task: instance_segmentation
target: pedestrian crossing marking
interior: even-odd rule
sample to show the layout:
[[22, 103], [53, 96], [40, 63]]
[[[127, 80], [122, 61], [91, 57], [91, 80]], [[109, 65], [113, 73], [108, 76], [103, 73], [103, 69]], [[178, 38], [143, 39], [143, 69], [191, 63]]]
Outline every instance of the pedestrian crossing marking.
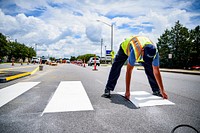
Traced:
[[12, 100], [24, 93], [33, 87], [40, 83], [41, 82], [20, 82], [15, 84], [14, 84], [10, 86], [6, 87], [2, 89], [0, 89], [0, 107], [1, 107]]
[[[150, 106], [163, 105], [174, 105], [176, 104], [166, 99], [164, 99], [161, 97], [156, 96], [149, 93], [145, 91], [132, 91], [134, 92], [130, 92], [130, 100], [135, 106], [139, 108], [140, 107]], [[125, 92], [116, 92], [119, 94], [124, 96]]]
[[45, 113], [64, 112], [73, 111], [80, 111], [93, 110], [92, 104], [91, 103], [83, 86], [81, 82], [82, 81], [61, 81], [51, 100], [50, 100], [48, 104], [44, 110], [42, 114], [42, 115]]

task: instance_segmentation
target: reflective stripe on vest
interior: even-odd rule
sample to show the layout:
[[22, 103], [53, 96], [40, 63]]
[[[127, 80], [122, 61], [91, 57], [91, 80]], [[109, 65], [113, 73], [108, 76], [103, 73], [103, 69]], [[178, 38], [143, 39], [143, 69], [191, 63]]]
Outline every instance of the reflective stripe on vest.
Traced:
[[127, 48], [126, 49], [127, 54], [129, 57], [130, 53], [130, 46], [131, 44], [134, 50], [135, 57], [136, 61], [139, 61], [140, 60], [139, 56], [140, 57], [143, 47], [137, 37], [133, 37], [130, 41]]
[[[131, 39], [130, 45], [131, 43], [133, 48], [134, 48], [135, 52], [135, 57], [137, 61], [140, 55], [141, 55], [142, 49], [143, 48], [140, 42], [137, 37], [132, 38], [134, 39]], [[130, 47], [129, 50], [130, 52]]]
[[149, 38], [141, 36], [130, 36], [129, 38], [125, 38], [127, 39], [123, 42], [122, 42], [121, 46], [125, 54], [128, 56], [130, 55], [130, 45], [131, 45], [134, 51], [136, 62], [143, 62], [142, 57], [141, 59], [141, 54], [142, 50], [144, 47], [145, 46], [149, 44], [151, 44], [155, 46]]
[[130, 45], [133, 47], [135, 56], [136, 62], [143, 62], [143, 58], [142, 60], [141, 57], [142, 50], [146, 45], [151, 44], [153, 45], [152, 41], [149, 39], [145, 37], [135, 36], [131, 39], [130, 40], [130, 41], [126, 48], [126, 52], [129, 57], [130, 53]]

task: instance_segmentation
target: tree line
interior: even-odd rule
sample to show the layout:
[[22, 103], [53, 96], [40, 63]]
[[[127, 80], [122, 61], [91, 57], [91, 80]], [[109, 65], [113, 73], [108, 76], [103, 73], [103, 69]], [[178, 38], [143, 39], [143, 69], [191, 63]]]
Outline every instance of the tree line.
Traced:
[[30, 47], [28, 47], [24, 44], [22, 44], [16, 41], [13, 41], [7, 40], [7, 37], [1, 33], [0, 34], [0, 58], [2, 61], [6, 57], [8, 61], [12, 61], [13, 57], [16, 61], [20, 59], [26, 60], [24, 59], [28, 58], [29, 58], [29, 59], [33, 57], [34, 56], [36, 56], [36, 52], [35, 52], [34, 48]]
[[190, 67], [196, 65], [200, 65], [200, 27], [199, 25], [194, 28], [195, 29], [190, 30], [182, 25], [178, 20], [175, 24], [175, 26], [170, 29], [166, 29], [162, 35], [158, 38], [158, 42], [157, 45], [160, 57], [160, 65], [161, 67], [172, 68], [185, 68]]
[[84, 59], [86, 64], [88, 62], [90, 58], [95, 56], [99, 58], [101, 57], [94, 55], [96, 54], [83, 54], [85, 55], [80, 55], [76, 57], [75, 56], [71, 56], [70, 61], [72, 61], [80, 59], [83, 61], [84, 61]]

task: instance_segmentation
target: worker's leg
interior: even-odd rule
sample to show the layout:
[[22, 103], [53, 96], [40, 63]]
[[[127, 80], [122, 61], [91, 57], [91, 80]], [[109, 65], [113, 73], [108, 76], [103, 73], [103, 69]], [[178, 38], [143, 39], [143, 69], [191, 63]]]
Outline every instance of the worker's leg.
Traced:
[[145, 63], [145, 62], [141, 64], [144, 66], [145, 72], [147, 76], [148, 80], [153, 92], [159, 92], [159, 87], [155, 78], [154, 73], [153, 75], [153, 70], [152, 63]]
[[128, 57], [124, 52], [120, 44], [120, 48], [116, 56], [115, 57], [114, 61], [111, 68], [108, 79], [106, 86], [106, 89], [111, 90], [113, 91], [116, 85], [118, 79], [120, 75], [121, 69]]

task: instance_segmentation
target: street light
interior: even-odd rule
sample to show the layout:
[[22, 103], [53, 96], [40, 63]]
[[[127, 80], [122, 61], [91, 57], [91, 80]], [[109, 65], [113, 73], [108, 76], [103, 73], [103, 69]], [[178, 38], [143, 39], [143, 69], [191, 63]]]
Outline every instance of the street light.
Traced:
[[[105, 24], [110, 27], [111, 27], [111, 51], [113, 51], [113, 24], [109, 24], [105, 22], [100, 20], [96, 20], [97, 22], [101, 22]], [[111, 57], [111, 65], [113, 61], [112, 62], [113, 59]]]
[[37, 44], [35, 42], [35, 46], [36, 56], [37, 58]]

